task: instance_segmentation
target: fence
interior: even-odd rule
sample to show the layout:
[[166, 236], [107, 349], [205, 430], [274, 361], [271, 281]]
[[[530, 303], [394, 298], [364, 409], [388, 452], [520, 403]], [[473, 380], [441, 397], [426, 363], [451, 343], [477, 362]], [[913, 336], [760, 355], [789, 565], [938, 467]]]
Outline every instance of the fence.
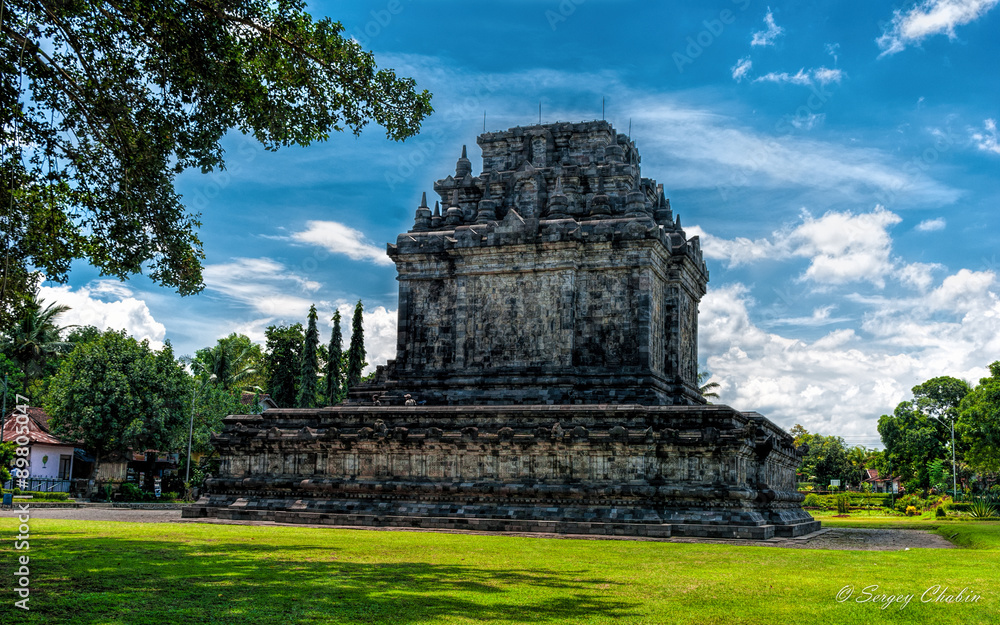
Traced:
[[[18, 486], [23, 491], [54, 492], [60, 492], [69, 493], [71, 489], [72, 480], [59, 479], [53, 478], [27, 478], [27, 487], [22, 486], [18, 482]], [[3, 485], [4, 491], [11, 490], [14, 485], [11, 480]]]

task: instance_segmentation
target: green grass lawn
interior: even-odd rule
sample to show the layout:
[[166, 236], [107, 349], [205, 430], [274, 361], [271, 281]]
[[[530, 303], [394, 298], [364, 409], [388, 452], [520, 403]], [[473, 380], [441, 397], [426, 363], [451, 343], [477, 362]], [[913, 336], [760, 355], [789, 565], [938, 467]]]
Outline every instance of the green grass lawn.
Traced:
[[[1000, 523], [924, 522], [895, 517], [909, 527], [932, 527], [965, 549], [870, 552], [787, 549], [745, 546], [624, 541], [593, 541], [381, 531], [159, 523], [143, 524], [32, 519], [31, 524], [30, 613], [13, 608], [16, 552], [14, 548], [15, 520], [0, 520], [0, 623], [137, 623], [146, 624], [183, 623], [755, 623], [996, 623], [1000, 618]], [[966, 587], [983, 598], [976, 604], [921, 603], [921, 593], [935, 585], [947, 586], [953, 594]], [[878, 594], [914, 595], [905, 609], [856, 602], [864, 587], [878, 585]], [[846, 585], [855, 587], [854, 598], [840, 603], [835, 597]], [[836, 522], [874, 523], [861, 517]]]

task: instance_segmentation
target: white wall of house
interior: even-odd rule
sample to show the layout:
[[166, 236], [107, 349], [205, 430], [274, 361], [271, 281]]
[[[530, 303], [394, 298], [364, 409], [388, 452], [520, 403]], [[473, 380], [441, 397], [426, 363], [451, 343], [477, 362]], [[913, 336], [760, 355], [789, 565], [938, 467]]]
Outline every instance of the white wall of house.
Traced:
[[[36, 443], [31, 445], [30, 452], [30, 474], [31, 478], [42, 478], [59, 479], [60, 459], [61, 456], [68, 456], [72, 463], [73, 451], [72, 447], [49, 445]], [[47, 456], [47, 461], [43, 463], [43, 459]]]

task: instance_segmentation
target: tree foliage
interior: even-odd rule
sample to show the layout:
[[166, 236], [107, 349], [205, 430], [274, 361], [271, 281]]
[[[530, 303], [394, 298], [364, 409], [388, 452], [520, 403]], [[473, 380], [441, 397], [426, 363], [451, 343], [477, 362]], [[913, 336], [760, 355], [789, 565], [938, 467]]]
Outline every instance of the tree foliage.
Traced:
[[336, 310], [332, 318], [333, 324], [330, 343], [327, 354], [326, 375], [326, 399], [327, 405], [336, 405], [342, 400], [342, 389], [344, 377], [343, 364], [341, 318], [340, 312]]
[[265, 330], [266, 342], [266, 352], [265, 359], [267, 374], [267, 390], [279, 407], [293, 407], [297, 398], [297, 381], [301, 368], [301, 358], [304, 340], [302, 324], [295, 324], [291, 326], [270, 326]]
[[26, 387], [46, 374], [46, 364], [52, 364], [58, 355], [68, 353], [74, 346], [60, 337], [63, 328], [57, 324], [57, 317], [70, 309], [66, 306], [53, 303], [44, 306], [44, 301], [33, 295], [22, 311], [20, 316], [9, 330], [4, 331], [0, 343], [0, 350], [16, 363], [24, 375], [24, 383]]
[[0, 323], [15, 317], [38, 280], [35, 267], [49, 279], [65, 281], [73, 259], [86, 258], [103, 273], [123, 279], [142, 270], [159, 283], [188, 295], [202, 289], [201, 262], [204, 256], [197, 234], [198, 216], [187, 211], [174, 187], [174, 176], [190, 167], [207, 171], [224, 167], [222, 137], [233, 128], [252, 135], [270, 151], [286, 145], [307, 145], [344, 129], [357, 133], [372, 120], [384, 127], [390, 139], [402, 140], [416, 133], [431, 109], [429, 92], [416, 92], [414, 81], [377, 68], [373, 56], [343, 34], [343, 26], [326, 18], [315, 20], [305, 12], [303, 0], [115, 0], [107, 2], [91, 0], [8, 0], [3, 3], [0, 90], [4, 150], [0, 159], [0, 221], [3, 229], [0, 247]]
[[808, 445], [808, 450], [801, 463], [799, 473], [804, 481], [814, 481], [822, 487], [829, 485], [831, 480], [840, 480], [842, 485], [858, 484], [865, 479], [865, 450], [855, 447], [848, 447], [842, 438], [809, 433], [803, 426], [795, 424], [790, 431], [794, 438], [796, 446]]
[[989, 368], [991, 375], [981, 379], [979, 383], [963, 400], [959, 408], [960, 416], [956, 429], [956, 433], [968, 447], [965, 458], [969, 465], [977, 470], [985, 472], [1000, 472], [1000, 360], [991, 364]]
[[263, 353], [260, 347], [245, 335], [233, 333], [218, 340], [215, 346], [198, 350], [190, 363], [194, 374], [205, 382], [212, 380], [226, 390], [241, 390], [262, 384]]
[[183, 369], [175, 359], [169, 342], [159, 351], [151, 350], [147, 341], [139, 342], [125, 333], [107, 330], [96, 340], [79, 346], [61, 364], [49, 387], [44, 403], [56, 434], [83, 441], [84, 446], [95, 454], [96, 462], [112, 453], [123, 454], [130, 450], [169, 450], [177, 427], [186, 422], [184, 409], [189, 388], [188, 379]]
[[300, 408], [311, 408], [316, 406], [319, 365], [318, 356], [319, 335], [317, 325], [317, 310], [313, 304], [308, 312], [307, 328], [301, 358], [296, 406]]
[[362, 372], [366, 364], [365, 360], [366, 354], [364, 342], [363, 313], [363, 305], [360, 299], [356, 305], [353, 316], [352, 323], [352, 332], [348, 354], [348, 360], [346, 376], [348, 389], [355, 386], [361, 381]]

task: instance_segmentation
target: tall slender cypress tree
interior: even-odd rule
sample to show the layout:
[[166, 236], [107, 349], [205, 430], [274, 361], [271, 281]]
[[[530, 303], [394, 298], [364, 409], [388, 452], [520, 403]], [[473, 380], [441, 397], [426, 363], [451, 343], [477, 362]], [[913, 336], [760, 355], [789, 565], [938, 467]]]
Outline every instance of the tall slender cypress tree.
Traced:
[[343, 360], [341, 322], [341, 315], [337, 310], [332, 318], [333, 326], [328, 352], [328, 359], [326, 369], [326, 400], [329, 405], [335, 405], [341, 401], [341, 393], [343, 382]]
[[317, 311], [313, 304], [309, 309], [307, 329], [302, 353], [296, 404], [298, 408], [311, 408], [316, 406], [317, 387], [319, 366], [317, 352], [319, 341], [319, 334], [317, 326]]
[[352, 333], [348, 355], [347, 378], [347, 387], [350, 388], [356, 386], [360, 382], [362, 371], [365, 365], [365, 357], [366, 355], [364, 343], [363, 316], [363, 306], [360, 299], [355, 308], [352, 324]]

